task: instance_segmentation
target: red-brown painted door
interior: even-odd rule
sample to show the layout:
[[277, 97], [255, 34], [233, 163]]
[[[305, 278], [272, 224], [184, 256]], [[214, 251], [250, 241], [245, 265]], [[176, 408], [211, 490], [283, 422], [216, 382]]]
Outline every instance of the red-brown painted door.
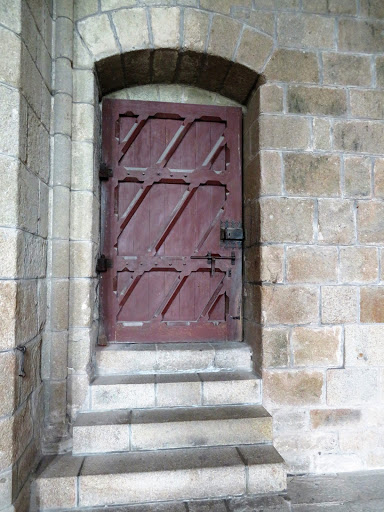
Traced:
[[121, 100], [103, 100], [103, 161], [113, 172], [113, 176], [102, 185], [102, 253], [112, 261], [112, 267], [101, 275], [101, 312], [105, 335], [110, 342], [146, 342], [240, 340], [242, 332], [241, 316], [242, 256], [241, 241], [227, 239], [235, 234], [226, 228], [239, 227], [242, 219], [241, 154], [241, 108], [221, 107]]

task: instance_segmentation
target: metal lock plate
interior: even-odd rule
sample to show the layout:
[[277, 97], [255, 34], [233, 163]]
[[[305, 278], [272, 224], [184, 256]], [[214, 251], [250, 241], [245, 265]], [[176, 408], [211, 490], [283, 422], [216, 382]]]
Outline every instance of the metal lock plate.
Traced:
[[244, 239], [243, 230], [242, 228], [236, 227], [222, 227], [221, 230], [221, 240], [236, 240], [240, 241]]

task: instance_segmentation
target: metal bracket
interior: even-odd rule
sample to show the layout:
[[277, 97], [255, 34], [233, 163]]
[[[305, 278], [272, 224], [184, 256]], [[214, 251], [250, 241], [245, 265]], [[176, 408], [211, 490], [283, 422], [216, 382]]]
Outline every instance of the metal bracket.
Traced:
[[233, 240], [242, 241], [244, 238], [243, 229], [239, 227], [221, 227], [220, 234], [221, 241], [222, 240]]
[[26, 375], [24, 368], [25, 356], [26, 351], [26, 347], [21, 345], [20, 345], [16, 347], [16, 351], [17, 350], [21, 352], [19, 370], [19, 376], [24, 378]]
[[215, 264], [216, 260], [222, 259], [231, 260], [231, 264], [235, 266], [236, 256], [235, 251], [231, 251], [231, 256], [216, 256], [211, 254], [213, 253], [209, 252], [208, 252], [206, 256], [191, 256], [191, 259], [207, 259], [209, 264], [211, 265], [211, 275], [212, 277], [215, 273]]
[[111, 177], [113, 177], [113, 170], [106, 165], [105, 163], [101, 163], [99, 171], [99, 179], [102, 180], [107, 180]]
[[100, 258], [97, 259], [96, 272], [101, 273], [101, 272], [105, 272], [110, 268], [112, 268], [113, 264], [112, 265], [112, 260], [105, 257], [105, 255], [101, 255]]
[[244, 234], [241, 222], [227, 220], [221, 221], [220, 228], [220, 246], [227, 248], [232, 247], [236, 248], [241, 248], [244, 238]]

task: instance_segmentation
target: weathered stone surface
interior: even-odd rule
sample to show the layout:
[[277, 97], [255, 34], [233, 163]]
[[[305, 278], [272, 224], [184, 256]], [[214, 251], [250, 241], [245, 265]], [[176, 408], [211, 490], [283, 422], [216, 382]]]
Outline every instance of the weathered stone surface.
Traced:
[[367, 403], [375, 402], [377, 397], [377, 369], [364, 369], [350, 368], [348, 369], [332, 369], [327, 371], [327, 404], [331, 406], [343, 407], [353, 405], [363, 405]]
[[384, 127], [382, 122], [376, 121], [336, 121], [334, 127], [334, 143], [335, 149], [354, 153], [355, 152], [377, 154], [384, 153]]
[[289, 329], [275, 328], [273, 329], [264, 329], [262, 335], [262, 346], [263, 368], [270, 368], [287, 367], [289, 362]]
[[266, 198], [260, 200], [260, 210], [261, 220], [260, 218], [261, 241], [270, 242], [297, 242], [308, 243], [313, 240], [313, 223], [314, 205], [313, 201], [308, 199], [280, 198]]
[[233, 6], [241, 6], [251, 8], [252, 6], [252, 0], [221, 0], [218, 4], [217, 2], [213, 4], [210, 0], [200, 0], [200, 7], [204, 9], [212, 10], [216, 12], [219, 12], [223, 14], [229, 15]]
[[356, 14], [356, 5], [348, 0], [303, 0], [303, 9], [305, 12], [309, 12], [321, 14]]
[[[16, 87], [19, 86], [21, 69], [20, 70], [21, 52], [21, 40], [11, 31], [1, 27], [0, 30], [0, 39], [2, 43], [7, 50], [0, 55], [0, 81]], [[11, 61], [12, 65], [9, 65]]]
[[372, 165], [369, 157], [345, 157], [344, 162], [344, 181], [346, 196], [356, 198], [364, 198], [371, 195], [371, 169]]
[[322, 306], [322, 311], [321, 318], [323, 323], [340, 324], [348, 322], [357, 322], [358, 304], [358, 291], [357, 287], [349, 286], [322, 286], [322, 298], [321, 302]]
[[376, 158], [374, 164], [374, 193], [375, 197], [384, 198], [384, 159], [382, 158]]
[[379, 268], [378, 261], [378, 252], [376, 248], [360, 247], [342, 247], [340, 250], [340, 278], [343, 283], [365, 283], [376, 282], [378, 278], [378, 272]]
[[98, 0], [75, 0], [74, 5], [74, 20], [78, 20], [84, 17], [97, 13], [98, 9]]
[[323, 63], [324, 83], [327, 84], [344, 85], [367, 86], [371, 85], [371, 71], [370, 58], [366, 56], [361, 56], [344, 54], [330, 53], [324, 53], [322, 57]]
[[312, 428], [317, 429], [333, 429], [341, 427], [359, 423], [362, 415], [360, 410], [356, 409], [315, 409], [310, 411], [310, 416], [311, 424]]
[[284, 155], [285, 185], [287, 193], [291, 195], [316, 196], [325, 196], [330, 197], [340, 195], [340, 161], [339, 157], [330, 155], [323, 155], [299, 154], [289, 153]]
[[382, 119], [384, 118], [384, 91], [364, 90], [351, 90], [350, 96], [351, 112], [352, 116], [359, 118]]
[[209, 17], [207, 13], [192, 9], [186, 9], [184, 15], [184, 29], [183, 48], [199, 52], [204, 52], [208, 35], [209, 23]]
[[376, 60], [376, 68], [377, 82], [378, 86], [383, 88], [384, 86], [384, 57], [378, 57]]
[[287, 282], [296, 283], [314, 283], [337, 282], [337, 273], [338, 253], [337, 248], [329, 247], [287, 247], [286, 254]]
[[310, 142], [310, 133], [309, 120], [302, 117], [294, 116], [276, 116], [263, 114], [260, 118], [260, 130], [259, 143], [261, 149], [308, 149]]
[[131, 7], [137, 5], [137, 4], [136, 0], [101, 0], [101, 7], [102, 11], [117, 9], [125, 7]]
[[362, 287], [360, 291], [360, 321], [366, 323], [384, 323], [384, 287], [377, 287]]
[[108, 16], [105, 14], [94, 16], [82, 20], [78, 24], [78, 29], [88, 48], [98, 60], [104, 57], [115, 54], [119, 52], [110, 23]]
[[92, 315], [95, 305], [96, 300], [93, 280], [89, 279], [79, 279], [71, 281], [70, 290], [70, 299], [71, 306], [69, 318], [69, 323], [71, 327], [90, 327], [92, 322]]
[[245, 271], [246, 281], [253, 282], [257, 282], [261, 281], [274, 283], [279, 282], [283, 282], [284, 268], [284, 250], [283, 246], [254, 246], [245, 250]]
[[264, 397], [266, 404], [273, 405], [297, 405], [301, 406], [308, 405], [313, 405], [321, 403], [323, 392], [323, 372], [301, 370], [293, 371], [280, 371], [266, 370], [263, 375], [263, 385]]
[[318, 228], [318, 239], [320, 243], [341, 244], [349, 244], [354, 242], [355, 236], [354, 206], [352, 201], [332, 199], [319, 199], [319, 205]]
[[351, 51], [364, 53], [370, 53], [381, 52], [384, 42], [384, 36], [383, 32], [384, 24], [378, 21], [366, 20], [342, 19], [339, 24], [339, 49], [342, 51]]
[[2, 134], [0, 142], [0, 152], [14, 156], [19, 156], [19, 145], [21, 134], [19, 133], [20, 123], [19, 113], [21, 100], [19, 91], [2, 86], [0, 88], [0, 130]]
[[377, 201], [368, 202], [362, 201], [359, 202], [358, 215], [358, 238], [361, 243], [372, 244], [378, 244], [383, 243], [384, 239], [384, 203]]
[[261, 288], [262, 296], [262, 320], [265, 325], [284, 324], [302, 324], [316, 322], [318, 318], [318, 291], [316, 287], [304, 286], [282, 285], [270, 285]]
[[239, 7], [235, 7], [232, 12], [232, 16], [248, 25], [249, 25], [263, 32], [272, 36], [274, 35], [274, 14], [270, 12], [261, 12], [263, 11], [256, 12], [252, 10], [245, 8]]
[[113, 13], [112, 17], [123, 52], [146, 48], [149, 46], [149, 38], [146, 14], [144, 9], [129, 9], [125, 10], [120, 10]]
[[180, 9], [175, 7], [167, 8], [154, 8], [150, 11], [152, 27], [154, 48], [178, 48], [180, 36]]
[[[232, 59], [236, 46], [241, 30], [241, 25], [239, 22], [223, 16], [217, 15], [212, 19], [211, 32], [209, 37], [208, 52], [211, 54], [222, 57], [226, 59]], [[249, 43], [247, 38], [243, 44], [244, 59], [247, 57], [247, 50]]]
[[272, 38], [255, 31], [249, 28], [245, 28], [242, 34], [239, 47], [238, 48], [236, 56], [236, 61], [256, 71], [260, 71], [263, 66], [273, 47], [273, 40]]
[[295, 113], [337, 116], [344, 115], [347, 109], [346, 93], [341, 89], [334, 89], [322, 87], [291, 86], [288, 91], [288, 107], [289, 111]]
[[301, 327], [293, 328], [292, 335], [293, 356], [294, 366], [310, 366], [319, 367], [323, 366], [327, 367], [338, 366], [342, 365], [341, 338], [341, 327], [335, 327], [316, 329]]
[[380, 325], [347, 325], [345, 328], [345, 363], [347, 367], [358, 367], [381, 366], [384, 364], [384, 349], [382, 343], [382, 339], [384, 332], [384, 326]]
[[266, 113], [283, 112], [284, 106], [284, 92], [282, 87], [276, 84], [264, 84], [258, 88], [257, 93], [259, 95], [258, 104], [258, 109], [260, 113]]
[[313, 122], [313, 145], [314, 149], [325, 151], [329, 151], [332, 149], [331, 142], [331, 122], [327, 119], [314, 117]]
[[266, 67], [265, 72], [267, 79], [288, 82], [317, 83], [319, 79], [318, 59], [315, 53], [295, 50], [279, 49], [272, 56]]
[[334, 31], [332, 19], [320, 16], [303, 14], [284, 13], [279, 15], [278, 20], [277, 32], [278, 36], [278, 41], [281, 46], [303, 48], [334, 48]]

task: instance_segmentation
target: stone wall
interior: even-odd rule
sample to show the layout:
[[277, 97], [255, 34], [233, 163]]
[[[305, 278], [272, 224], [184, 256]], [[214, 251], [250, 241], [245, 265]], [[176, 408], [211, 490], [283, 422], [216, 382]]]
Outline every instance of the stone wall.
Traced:
[[[47, 314], [46, 262], [47, 254], [50, 143], [52, 24], [52, 6], [50, 1], [10, 1], [2, 0], [0, 4], [0, 34], [2, 51], [0, 57], [0, 172], [1, 176], [0, 199], [0, 304], [1, 310], [0, 345], [0, 510], [27, 510], [29, 494], [28, 478], [39, 459], [43, 412], [43, 392], [40, 371], [42, 336]], [[19, 376], [22, 353], [16, 350], [16, 346], [25, 347], [25, 378]]]

